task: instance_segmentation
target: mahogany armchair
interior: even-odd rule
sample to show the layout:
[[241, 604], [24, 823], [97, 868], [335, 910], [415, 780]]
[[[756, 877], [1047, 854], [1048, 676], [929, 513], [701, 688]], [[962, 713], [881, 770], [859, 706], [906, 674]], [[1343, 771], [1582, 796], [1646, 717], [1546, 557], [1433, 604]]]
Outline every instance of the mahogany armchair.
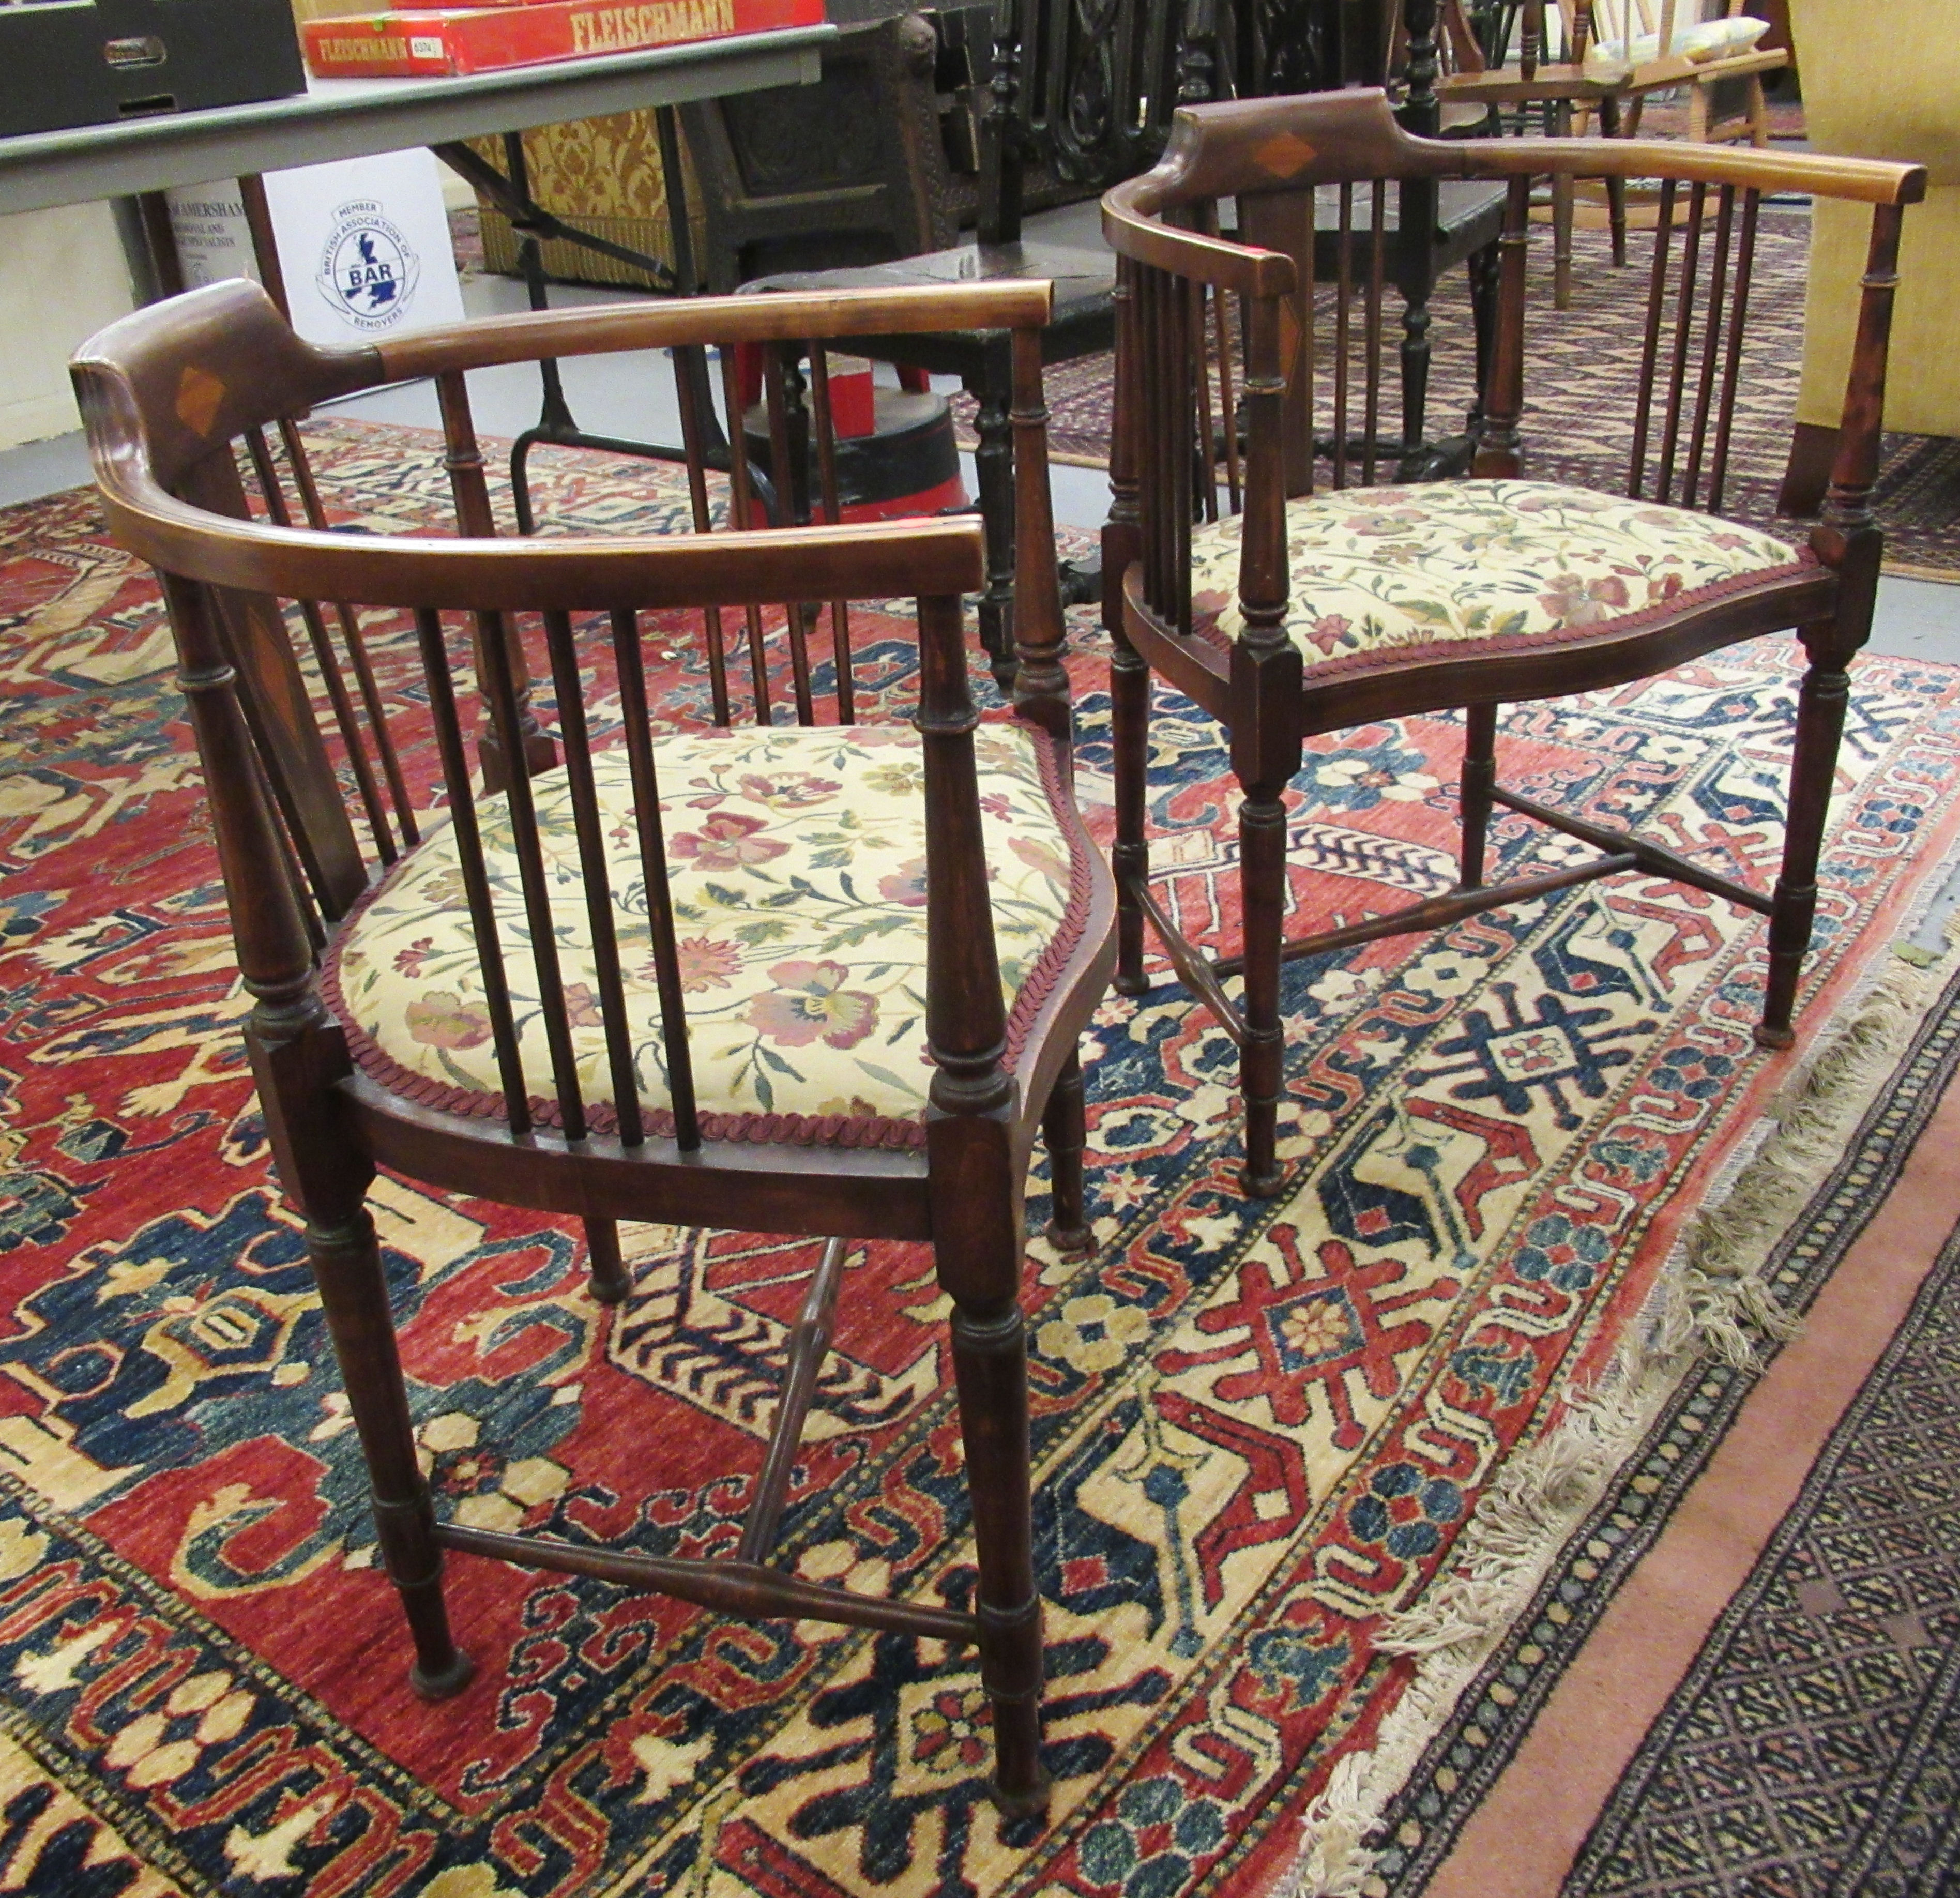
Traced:
[[[1351, 91], [1182, 110], [1163, 162], [1104, 198], [1104, 230], [1119, 256], [1118, 402], [1104, 607], [1112, 640], [1121, 990], [1141, 992], [1144, 923], [1239, 1046], [1249, 1191], [1279, 1190], [1275, 1129], [1284, 1066], [1282, 965], [1386, 936], [1438, 929], [1481, 911], [1628, 871], [1682, 882], [1768, 917], [1768, 971], [1757, 1040], [1788, 1046], [1853, 656], [1869, 636], [1882, 537], [1869, 515], [1902, 209], [1923, 193], [1923, 167], [1668, 142], [1412, 139], [1397, 128], [1381, 93]], [[1498, 785], [1494, 750], [1500, 706], [1625, 683], [1741, 640], [1795, 629], [1806, 651], [1780, 877], [1765, 893], [1651, 840], [1605, 827]], [[1601, 174], [1661, 180], [1660, 211], [1637, 386], [1631, 390], [1627, 498], [1530, 479], [1521, 433], [1529, 202], [1535, 176]], [[1869, 260], [1825, 518], [1800, 546], [1722, 520], [1759, 202], [1783, 190], [1869, 207]], [[1379, 492], [1392, 470], [1377, 457], [1385, 182], [1414, 176], [1507, 181], [1498, 324], [1470, 479]], [[1288, 787], [1319, 734], [1450, 707], [1465, 715], [1456, 887], [1363, 921], [1287, 940]], [[1227, 727], [1238, 786], [1242, 947], [1215, 957], [1181, 936], [1150, 884], [1144, 823], [1148, 705], [1153, 671]], [[1484, 846], [1494, 807], [1522, 814], [1590, 844], [1599, 854], [1579, 865], [1488, 887]], [[1332, 282], [1314, 283], [1316, 199], [1335, 198], [1345, 232]], [[1236, 199], [1241, 244], [1209, 236], [1222, 197]], [[1242, 973], [1242, 1002], [1220, 985]], [[1214, 365], [1202, 339], [1227, 342]]]
[[[161, 575], [202, 760], [250, 1016], [245, 1033], [282, 1185], [298, 1210], [368, 1464], [381, 1549], [412, 1632], [415, 1691], [443, 1697], [470, 1677], [447, 1619], [441, 1572], [446, 1550], [602, 1578], [742, 1616], [814, 1618], [975, 1645], [994, 1712], [995, 1798], [1014, 1812], [1041, 1806], [1042, 1615], [1033, 1579], [1021, 1281], [1023, 1198], [1032, 1147], [1046, 1136], [1058, 1244], [1083, 1246], [1079, 1037], [1112, 958], [1113, 889], [1073, 805], [1060, 610], [1052, 563], [1021, 568], [1017, 716], [978, 725], [969, 696], [962, 597], [985, 580], [984, 532], [969, 519], [754, 530], [740, 480], [721, 522], [695, 463], [693, 533], [495, 538], [463, 371], [498, 361], [706, 343], [764, 345], [775, 420], [787, 373], [809, 357], [819, 464], [831, 460], [824, 339], [896, 326], [1009, 333], [1025, 531], [1049, 535], [1039, 345], [1049, 295], [1043, 282], [877, 295], [726, 298], [492, 320], [342, 352], [298, 340], [256, 287], [233, 281], [139, 311], [84, 346], [74, 371], [112, 530]], [[782, 1398], [734, 1558], [697, 1561], [438, 1520], [422, 1475], [366, 1189], [381, 1167], [435, 1186], [585, 1222], [596, 1293], [615, 1301], [628, 1289], [614, 1221], [655, 1221], [829, 1237], [791, 1339]], [[930, 1241], [950, 1321], [979, 1573], [972, 1604], [868, 1597], [802, 1579], [768, 1561], [831, 1329], [848, 1238]], [[365, 536], [291, 525], [263, 432], [335, 395], [427, 374], [441, 393], [458, 536]], [[854, 725], [850, 600], [917, 602], [917, 724]], [[442, 809], [399, 798], [412, 751], [355, 715], [374, 629], [414, 648], [435, 748]], [[672, 642], [676, 609], [702, 609], [716, 717], [691, 728], [651, 709], [644, 643]], [[735, 725], [723, 615], [747, 643], [756, 724]], [[548, 728], [528, 705], [526, 649], [546, 655], [556, 707]], [[746, 933], [736, 922], [716, 884], [745, 890], [771, 926]], [[487, 719], [479, 782], [465, 749], [469, 694]], [[316, 688], [294, 648], [295, 617], [312, 637]], [[339, 602], [344, 652], [329, 639], [319, 601]], [[262, 485], [252, 505], [235, 449], [242, 441]], [[837, 603], [813, 623], [800, 597]]]

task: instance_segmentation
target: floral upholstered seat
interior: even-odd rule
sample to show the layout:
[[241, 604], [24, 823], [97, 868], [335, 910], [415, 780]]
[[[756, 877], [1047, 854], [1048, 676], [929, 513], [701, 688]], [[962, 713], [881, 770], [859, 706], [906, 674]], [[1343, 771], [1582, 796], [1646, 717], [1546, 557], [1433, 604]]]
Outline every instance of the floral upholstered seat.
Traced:
[[[1778, 539], [1701, 513], [1548, 482], [1500, 479], [1317, 492], [1286, 503], [1290, 592], [1285, 629], [1308, 664], [1433, 642], [1532, 639], [1634, 618], [1704, 590], [1799, 567], [1802, 556]], [[1237, 597], [1242, 514], [1193, 529], [1192, 540], [1193, 630], [1218, 640], [1234, 639], [1243, 626]]]
[[[766, 728], [663, 734], [655, 748], [694, 1078], [705, 1127], [711, 1135], [910, 1145], [921, 1136], [926, 1102], [924, 806], [921, 740], [906, 727]], [[392, 1087], [456, 1112], [501, 1099], [499, 1078], [453, 830], [446, 828], [404, 861], [359, 910], [329, 962], [325, 991], [362, 1065]], [[1042, 995], [1042, 973], [1071, 943], [1086, 902], [1089, 866], [1056, 810], [1067, 797], [1043, 740], [1023, 727], [986, 724], [975, 736], [994, 920], [1012, 1048]], [[653, 958], [626, 753], [616, 747], [593, 756], [641, 1099], [660, 1126], [670, 1098], [662, 1062]], [[562, 769], [533, 780], [581, 1088], [603, 1121], [611, 1088], [568, 784]], [[535, 1097], [550, 1093], [552, 1073], [507, 806], [498, 798], [479, 806], [485, 853], [527, 1080]]]

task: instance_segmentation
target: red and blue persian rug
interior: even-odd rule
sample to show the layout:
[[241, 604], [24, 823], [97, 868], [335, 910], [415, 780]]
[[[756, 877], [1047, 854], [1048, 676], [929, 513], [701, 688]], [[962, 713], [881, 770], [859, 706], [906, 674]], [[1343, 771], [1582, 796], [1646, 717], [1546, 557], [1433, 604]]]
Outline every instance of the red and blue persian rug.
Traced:
[[[1239, 1196], [1232, 1046], [1172, 982], [1104, 1006], [1089, 1040], [1094, 1256], [1029, 1250], [1039, 1559], [1048, 1646], [1049, 1823], [1004, 1823], [982, 1795], [989, 1740], [972, 1656], [880, 1633], [722, 1622], [661, 1598], [457, 1559], [451, 1602], [479, 1672], [462, 1698], [429, 1708], [407, 1690], [406, 1642], [376, 1559], [355, 1439], [236, 1043], [241, 1001], [158, 593], [77, 493], [0, 514], [0, 1849], [8, 1890], [546, 1898], [630, 1893], [1249, 1898], [1279, 1884], [1358, 1891], [1370, 1861], [1354, 1848], [1444, 1717], [1469, 1654], [1589, 1495], [1542, 1479], [1644, 1403], [1636, 1375], [1773, 1317], [1762, 1285], [1682, 1234], [1798, 1069], [1753, 1049], [1761, 930], [1700, 893], [1631, 877], [1420, 938], [1289, 969], [1291, 1192], [1263, 1205]], [[816, 1247], [743, 1233], [629, 1228], [633, 1295], [615, 1312], [593, 1303], [570, 1229], [394, 1181], [376, 1190], [415, 1412], [440, 1508], [469, 1520], [691, 1555], [730, 1546], [761, 1454], [782, 1349]], [[971, 1588], [970, 1545], [939, 1302], [924, 1250], [863, 1248], [788, 1511], [782, 1560], [807, 1576], [956, 1600]], [[1796, 677], [1790, 648], [1767, 644], [1597, 698], [1518, 710], [1503, 734], [1508, 781], [1589, 814], [1637, 818], [1729, 873], [1772, 874]], [[1960, 820], [1960, 673], [1874, 659], [1858, 671], [1802, 1023], [1812, 1047], [1851, 1019]], [[1293, 901], [1327, 921], [1449, 881], [1458, 728], [1438, 718], [1365, 728], [1321, 744], [1297, 788]], [[1191, 928], [1233, 928], [1233, 807], [1217, 731], [1166, 699], [1153, 737], [1159, 877]], [[310, 430], [324, 487], [342, 517], [383, 531], [440, 517], [440, 462], [414, 434], [325, 422]], [[662, 471], [562, 455], [541, 464], [553, 518], [615, 529], [667, 519], [676, 493]], [[1088, 792], [1107, 785], [1106, 679], [1092, 625], [1076, 638]], [[886, 716], [903, 708], [912, 648], [896, 618], [861, 631]], [[699, 639], [680, 618], [660, 654], [670, 708], [705, 703]], [[383, 622], [373, 632], [390, 706], [418, 728], [411, 644]], [[1494, 827], [1505, 871], [1562, 861], [1567, 845], [1507, 817]]]

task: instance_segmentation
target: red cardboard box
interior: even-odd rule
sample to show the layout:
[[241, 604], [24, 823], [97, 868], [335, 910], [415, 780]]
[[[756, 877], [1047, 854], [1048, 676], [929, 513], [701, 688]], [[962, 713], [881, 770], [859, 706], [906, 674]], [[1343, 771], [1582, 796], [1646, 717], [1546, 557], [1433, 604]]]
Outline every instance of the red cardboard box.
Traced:
[[825, 0], [525, 0], [459, 9], [409, 2], [413, 10], [320, 18], [305, 23], [301, 36], [307, 66], [321, 78], [453, 75], [823, 23]]

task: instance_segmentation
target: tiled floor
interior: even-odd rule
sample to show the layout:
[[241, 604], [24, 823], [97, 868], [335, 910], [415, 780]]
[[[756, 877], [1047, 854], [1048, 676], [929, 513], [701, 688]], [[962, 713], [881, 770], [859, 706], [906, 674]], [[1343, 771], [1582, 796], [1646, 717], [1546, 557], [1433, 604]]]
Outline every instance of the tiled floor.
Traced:
[[[677, 442], [680, 433], [670, 372], [662, 355], [652, 353], [567, 361], [562, 371], [574, 415], [613, 436]], [[1896, 656], [1960, 661], [1960, 587], [1888, 577], [1882, 581], [1872, 649]], [[82, 484], [90, 477], [79, 433], [0, 453], [0, 506]], [[479, 432], [487, 436], [514, 437], [537, 419], [538, 388], [535, 372], [523, 365], [472, 373], [471, 403]], [[1107, 486], [1099, 470], [1055, 465], [1050, 473], [1057, 525], [1094, 530], [1107, 512]], [[440, 426], [433, 388], [426, 383], [403, 385], [331, 406], [332, 412], [431, 428]], [[1047, 244], [1099, 246], [1096, 205], [1085, 202], [1029, 218], [1028, 237]], [[500, 275], [472, 275], [464, 282], [465, 307], [472, 317], [515, 311], [527, 307], [521, 285]], [[633, 291], [555, 287], [553, 306], [633, 300]], [[977, 492], [970, 457], [963, 458], [969, 492]]]

